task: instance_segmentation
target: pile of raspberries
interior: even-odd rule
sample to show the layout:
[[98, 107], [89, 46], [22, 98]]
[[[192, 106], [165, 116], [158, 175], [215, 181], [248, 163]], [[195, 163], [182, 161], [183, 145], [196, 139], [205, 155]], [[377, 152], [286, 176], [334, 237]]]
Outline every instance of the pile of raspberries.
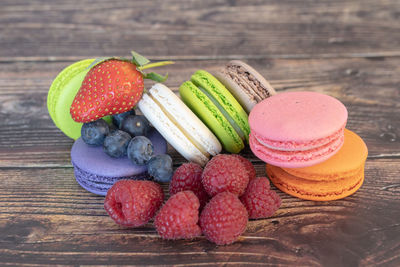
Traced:
[[275, 192], [271, 190], [269, 180], [264, 177], [256, 177], [256, 172], [251, 162], [239, 155], [219, 154], [211, 159], [203, 170], [201, 166], [190, 162], [182, 165], [175, 171], [169, 186], [170, 198], [163, 204], [164, 196], [161, 186], [153, 181], [122, 180], [117, 182], [109, 189], [104, 202], [105, 209], [111, 218], [118, 224], [129, 227], [138, 227], [148, 223], [153, 217], [155, 227], [159, 235], [164, 239], [190, 239], [203, 235], [210, 241], [220, 245], [232, 244], [246, 229], [248, 219], [255, 219], [266, 218], [274, 214], [281, 204], [281, 199]]

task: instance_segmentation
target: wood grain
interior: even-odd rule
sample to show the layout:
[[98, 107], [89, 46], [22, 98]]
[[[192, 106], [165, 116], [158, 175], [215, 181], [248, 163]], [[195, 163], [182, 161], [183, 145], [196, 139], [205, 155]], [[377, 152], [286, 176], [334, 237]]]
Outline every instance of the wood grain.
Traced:
[[57, 60], [82, 56], [123, 56], [128, 54], [131, 49], [136, 49], [148, 56], [160, 58], [213, 59], [217, 58], [248, 57], [300, 57], [378, 55], [399, 55], [400, 29], [399, 18], [400, 2], [396, 0], [334, 1], [325, 0], [321, 1], [306, 0], [294, 1], [258, 1], [213, 0], [199, 1], [160, 0], [156, 1], [92, 1], [86, 0], [61, 1], [35, 0], [31, 1], [17, 0], [2, 0], [0, 12], [0, 59], [4, 61], [14, 60], [14, 56], [22, 60]]
[[[400, 2], [396, 0], [365, 1], [349, 0], [286, 0], [248, 1], [226, 0], [183, 1], [175, 0], [140, 1], [73, 0], [68, 1], [32, 0], [1, 0], [0, 12], [0, 266], [107, 265], [165, 265], [182, 266], [245, 265], [346, 266], [400, 266], [400, 168]], [[163, 241], [157, 235], [151, 222], [139, 229], [126, 229], [115, 224], [103, 210], [103, 198], [87, 192], [75, 182], [69, 155], [72, 142], [55, 127], [47, 113], [46, 98], [50, 83], [64, 67], [79, 59], [101, 56], [127, 56], [132, 48], [155, 60], [172, 59], [177, 63], [157, 71], [171, 74], [166, 84], [174, 90], [197, 69], [216, 70], [230, 59], [244, 59], [268, 79], [278, 92], [302, 90], [318, 91], [336, 97], [345, 104], [349, 112], [347, 127], [360, 135], [368, 145], [369, 153], [365, 173], [365, 182], [357, 193], [342, 200], [326, 202], [305, 201], [288, 196], [275, 188], [283, 201], [282, 206], [271, 218], [251, 221], [239, 241], [229, 246], [216, 246], [202, 237], [191, 240]], [[264, 164], [247, 148], [240, 153], [255, 164], [258, 176], [265, 176]], [[168, 147], [176, 168], [185, 161], [173, 148]], [[162, 184], [164, 191], [168, 196], [168, 184]]]
[[[279, 192], [283, 200], [282, 207], [269, 219], [250, 221], [246, 231], [237, 243], [229, 246], [214, 246], [202, 237], [189, 241], [162, 241], [157, 235], [151, 223], [139, 229], [127, 229], [117, 226], [106, 214], [103, 208], [103, 198], [87, 192], [78, 186], [74, 180], [72, 168], [50, 168], [4, 169], [0, 174], [0, 229], [3, 234], [0, 237], [0, 256], [3, 264], [17, 264], [27, 262], [35, 264], [168, 264], [189, 266], [194, 265], [225, 264], [251, 264], [258, 265], [264, 263], [303, 266], [341, 266], [389, 265], [399, 261], [400, 249], [398, 242], [400, 235], [400, 210], [396, 207], [400, 206], [399, 160], [390, 160], [380, 159], [367, 162], [365, 183], [355, 195], [339, 201], [325, 202], [302, 201]], [[258, 175], [264, 175], [264, 167], [258, 164], [257, 171]]]
[[[360, 58], [358, 59], [313, 59], [293, 60], [285, 59], [263, 60], [250, 60], [246, 61], [267, 77], [278, 92], [293, 90], [308, 90], [322, 92], [336, 97], [346, 105], [349, 111], [348, 128], [358, 133], [366, 142], [369, 149], [370, 158], [389, 157], [400, 157], [400, 119], [398, 115], [400, 111], [399, 97], [400, 91], [399, 84], [400, 58], [387, 58], [378, 61]], [[70, 166], [69, 153], [73, 141], [66, 137], [54, 126], [47, 113], [46, 100], [48, 89], [58, 72], [69, 64], [64, 62], [44, 63], [30, 63], [14, 62], [0, 65], [0, 120], [4, 125], [0, 129], [0, 166], [8, 167], [57, 166]], [[166, 84], [175, 90], [198, 69], [203, 68], [210, 71], [214, 71], [225, 64], [225, 60], [207, 60], [203, 61], [178, 61], [174, 65], [158, 70], [171, 73]], [[181, 162], [177, 156], [177, 163]], [[173, 153], [172, 149], [168, 150]]]

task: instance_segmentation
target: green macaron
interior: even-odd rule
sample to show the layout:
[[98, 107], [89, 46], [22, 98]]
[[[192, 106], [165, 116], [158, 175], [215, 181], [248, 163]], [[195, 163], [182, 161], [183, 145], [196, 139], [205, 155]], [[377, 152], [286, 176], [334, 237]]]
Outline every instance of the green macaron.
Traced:
[[[85, 59], [72, 64], [61, 71], [54, 80], [49, 90], [47, 98], [47, 107], [51, 118], [57, 127], [66, 135], [71, 138], [77, 140], [80, 136], [82, 123], [78, 123], [73, 120], [70, 114], [70, 107], [76, 94], [78, 91], [89, 69], [90, 64], [95, 60], [93, 59]], [[106, 121], [111, 121], [108, 117]]]
[[199, 70], [191, 76], [191, 80], [183, 83], [179, 89], [181, 98], [185, 103], [214, 133], [218, 138], [226, 151], [233, 153], [237, 153], [244, 148], [244, 144], [249, 142], [248, 141], [250, 131], [247, 114], [241, 106], [228, 90], [213, 76], [209, 73], [203, 70]]

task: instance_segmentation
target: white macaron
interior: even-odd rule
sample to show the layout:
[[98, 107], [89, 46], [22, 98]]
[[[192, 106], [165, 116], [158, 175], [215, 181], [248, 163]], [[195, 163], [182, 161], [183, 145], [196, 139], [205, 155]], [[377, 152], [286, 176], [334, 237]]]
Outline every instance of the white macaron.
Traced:
[[214, 135], [203, 123], [182, 101], [182, 100], [163, 84], [157, 83], [146, 92], [138, 104], [139, 108], [143, 114], [167, 141], [173, 147], [185, 158], [189, 161], [191, 161], [203, 166], [207, 163], [210, 157], [220, 153], [222, 148], [220, 143]]

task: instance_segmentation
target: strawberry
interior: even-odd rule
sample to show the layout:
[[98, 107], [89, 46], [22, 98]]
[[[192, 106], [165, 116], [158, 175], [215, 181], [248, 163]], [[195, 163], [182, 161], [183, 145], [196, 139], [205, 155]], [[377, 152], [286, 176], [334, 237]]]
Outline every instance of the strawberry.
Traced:
[[155, 73], [144, 74], [141, 70], [151, 67], [166, 65], [173, 63], [168, 61], [151, 64], [146, 64], [151, 61], [132, 51], [133, 61], [114, 58], [102, 58], [92, 63], [92, 67], [85, 77], [80, 88], [75, 97], [71, 106], [70, 111], [73, 120], [77, 122], [81, 122], [85, 123], [97, 120], [107, 115], [112, 115], [122, 113], [132, 109], [139, 101], [143, 93], [144, 87], [144, 78], [148, 78], [160, 82], [167, 78]]

